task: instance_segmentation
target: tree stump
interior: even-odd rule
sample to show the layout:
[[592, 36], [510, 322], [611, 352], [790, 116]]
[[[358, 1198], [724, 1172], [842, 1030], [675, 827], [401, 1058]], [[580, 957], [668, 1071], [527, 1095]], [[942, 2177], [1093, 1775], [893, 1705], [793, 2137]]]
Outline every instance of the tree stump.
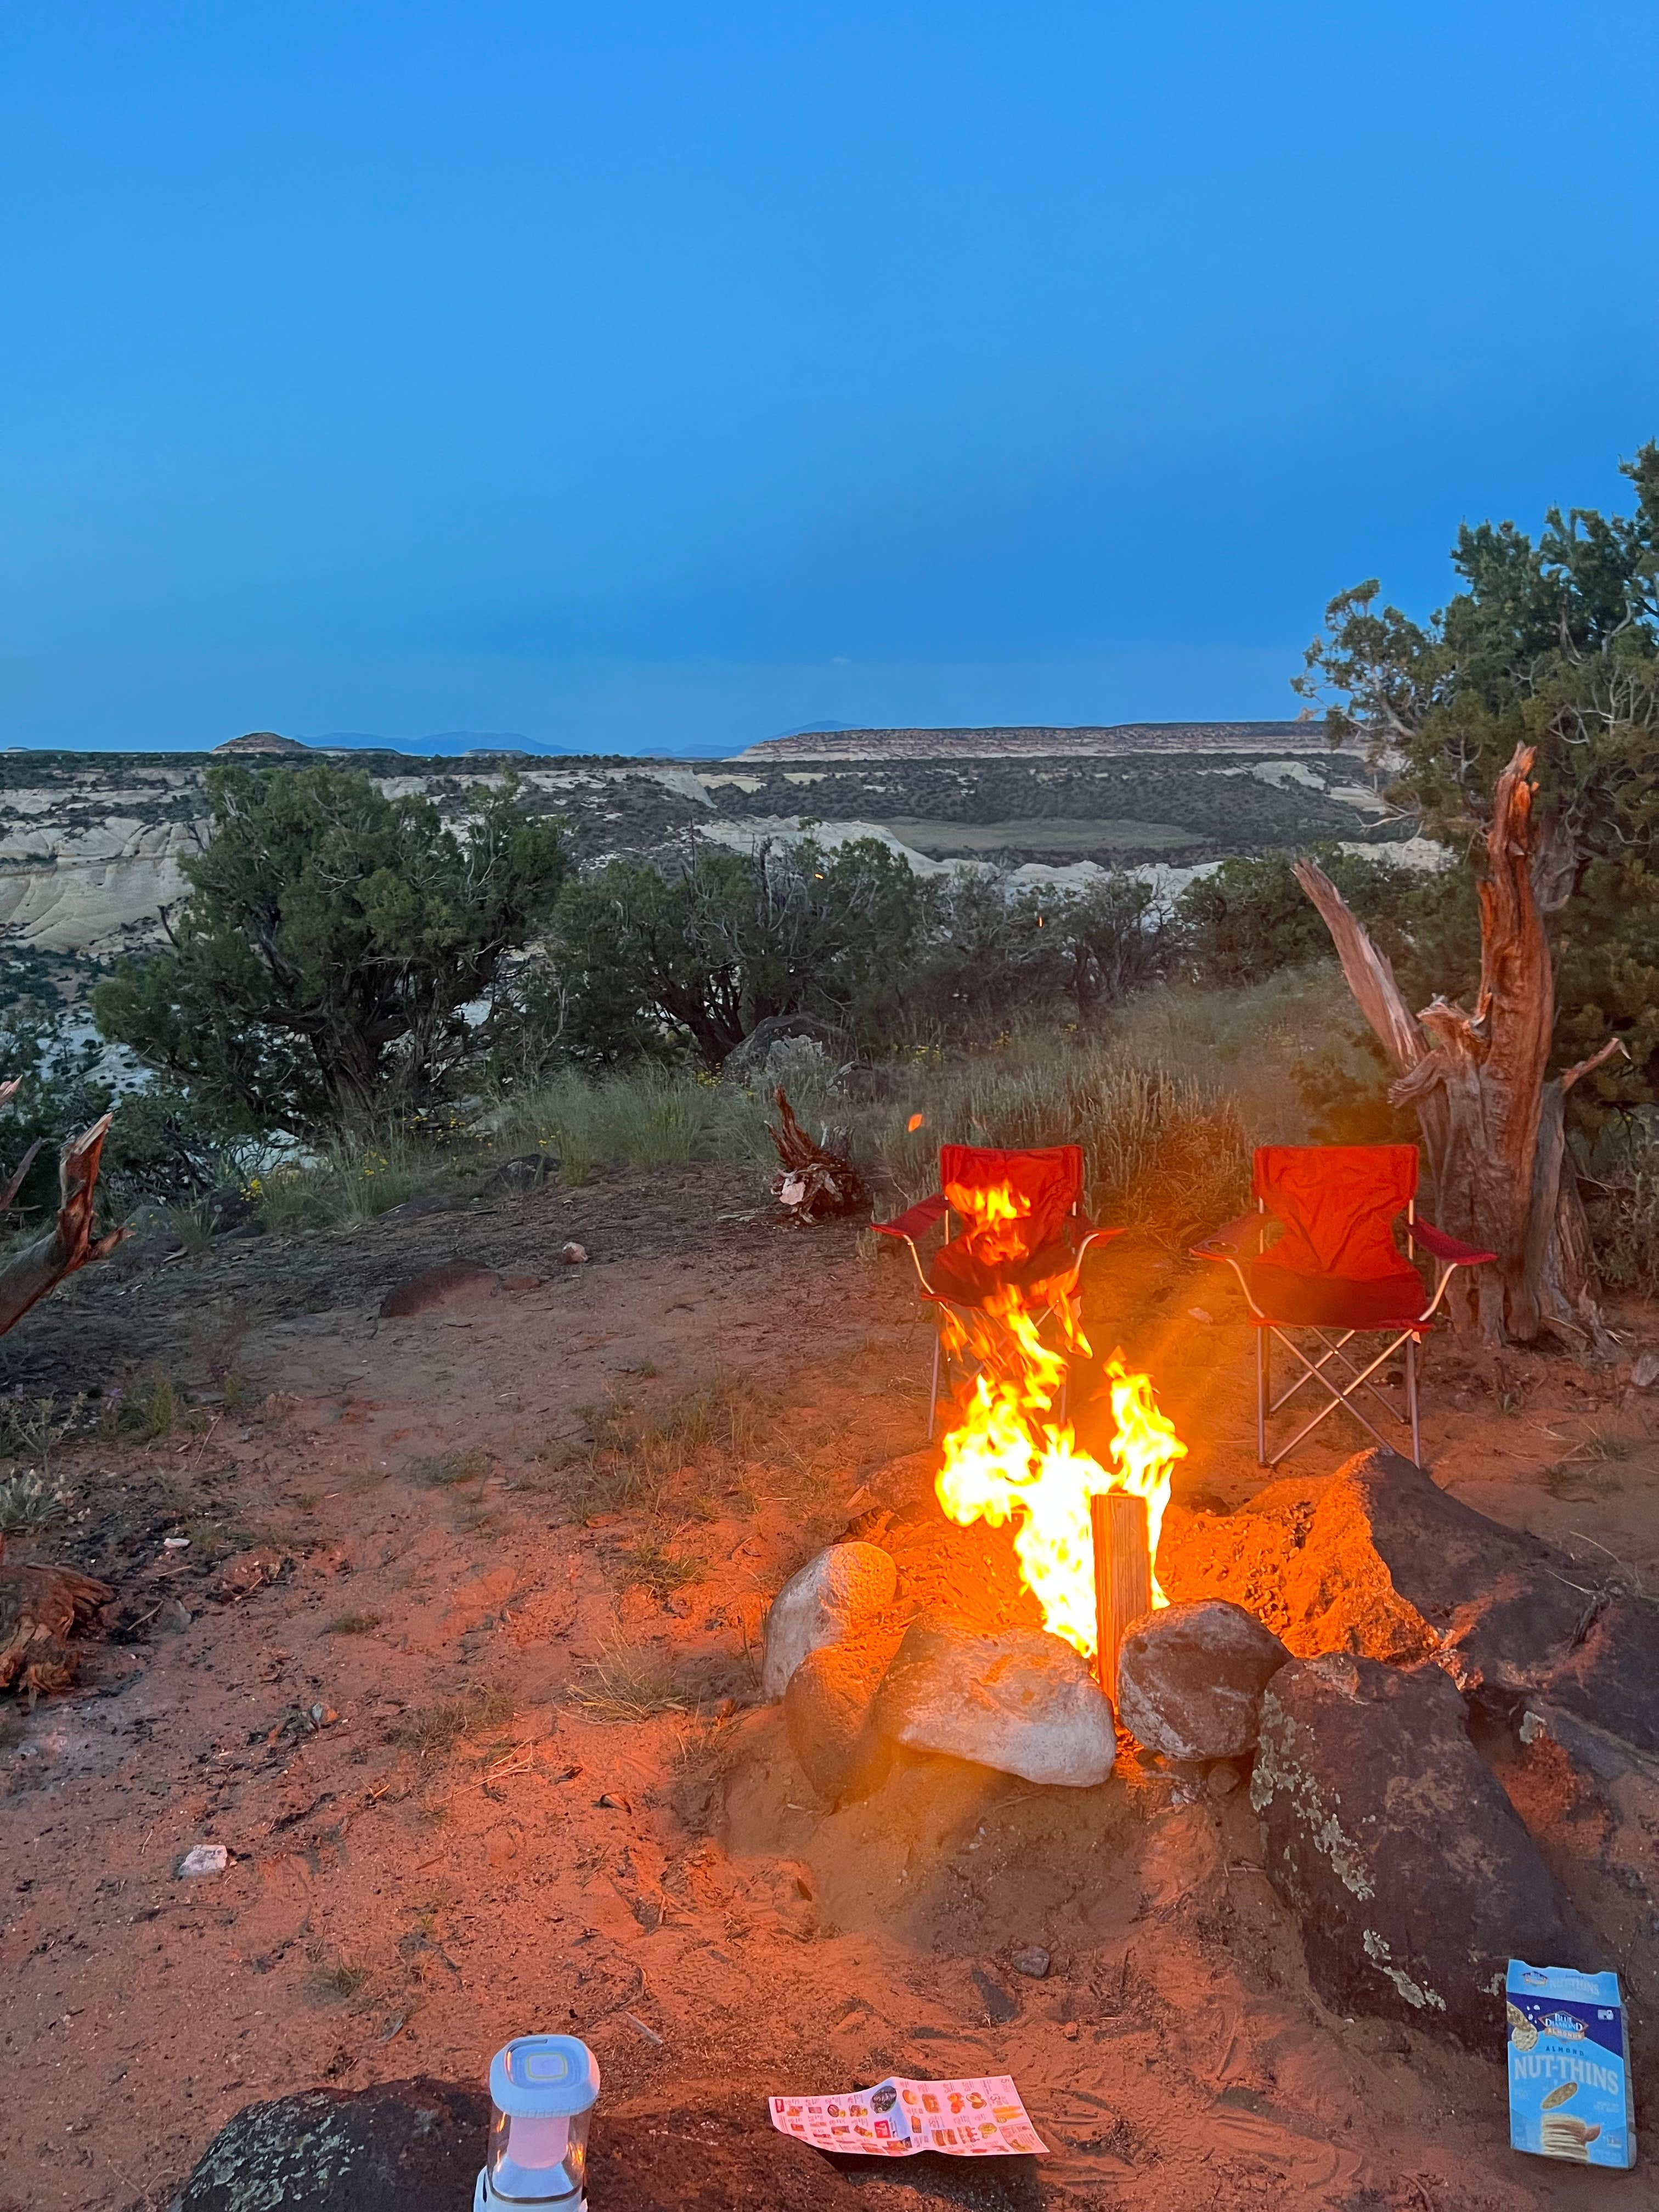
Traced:
[[1425, 1203], [1437, 1225], [1462, 1240], [1498, 1252], [1497, 1264], [1455, 1278], [1448, 1298], [1455, 1325], [1492, 1346], [1534, 1341], [1547, 1326], [1582, 1350], [1604, 1351], [1608, 1344], [1587, 1225], [1574, 1176], [1565, 1170], [1565, 1099], [1575, 1084], [1623, 1047], [1617, 1038], [1560, 1075], [1547, 1075], [1556, 1012], [1553, 969], [1542, 915], [1564, 902], [1570, 884], [1553, 839], [1535, 834], [1532, 747], [1520, 745], [1497, 784], [1479, 893], [1483, 957], [1474, 1012], [1439, 995], [1414, 1018], [1406, 1006], [1389, 963], [1323, 872], [1309, 860], [1297, 863], [1295, 875], [1328, 925], [1352, 994], [1396, 1073], [1389, 1100], [1416, 1109], [1427, 1170]]

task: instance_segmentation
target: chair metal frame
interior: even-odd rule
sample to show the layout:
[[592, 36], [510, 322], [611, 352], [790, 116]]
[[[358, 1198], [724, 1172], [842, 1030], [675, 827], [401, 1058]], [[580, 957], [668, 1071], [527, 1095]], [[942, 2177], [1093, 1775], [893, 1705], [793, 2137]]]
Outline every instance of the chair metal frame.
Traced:
[[[899, 1238], [908, 1247], [923, 1299], [941, 1309], [941, 1318], [934, 1331], [927, 1434], [929, 1443], [934, 1436], [942, 1379], [948, 1383], [951, 1353], [945, 1342], [942, 1311], [969, 1316], [977, 1309], [945, 1296], [933, 1286], [922, 1261], [917, 1242], [934, 1224], [943, 1220], [947, 1243], [954, 1234], [954, 1212], [942, 1193], [935, 1193], [890, 1222], [871, 1224], [874, 1232]], [[1073, 1249], [1072, 1263], [1063, 1281], [1049, 1278], [1049, 1297], [1036, 1319], [1039, 1330], [1076, 1291], [1083, 1261], [1091, 1245], [1125, 1233], [1121, 1229], [1097, 1227], [1090, 1223], [1080, 1242]], [[1062, 1384], [1059, 1413], [1064, 1418], [1069, 1388], [1069, 1371]], [[1070, 1207], [1065, 1218], [1083, 1221], [1080, 1196]], [[967, 1324], [958, 1322], [965, 1335]]]
[[[1265, 1201], [1192, 1248], [1194, 1255], [1230, 1266], [1239, 1283], [1256, 1331], [1257, 1441], [1259, 1465], [1275, 1468], [1332, 1413], [1342, 1407], [1386, 1448], [1391, 1442], [1353, 1400], [1363, 1388], [1395, 1422], [1410, 1429], [1413, 1464], [1422, 1465], [1417, 1351], [1431, 1325], [1450, 1281], [1459, 1267], [1489, 1263], [1497, 1254], [1468, 1246], [1416, 1218], [1414, 1197], [1405, 1206], [1407, 1246], [1413, 1260], [1419, 1249], [1438, 1265], [1438, 1278], [1420, 1313], [1402, 1327], [1392, 1321], [1370, 1328], [1286, 1321], [1272, 1316], [1256, 1304], [1243, 1261], [1261, 1255], [1270, 1212]], [[1267, 1453], [1267, 1423], [1311, 1381], [1327, 1390], [1328, 1401], [1275, 1452]], [[1406, 1350], [1403, 1412], [1370, 1379], [1404, 1345]], [[1276, 1336], [1304, 1370], [1276, 1399], [1273, 1396], [1271, 1342]], [[1390, 1340], [1364, 1367], [1359, 1368], [1346, 1349], [1356, 1335], [1388, 1334]], [[1326, 1348], [1313, 1358], [1286, 1333], [1294, 1328], [1311, 1334]], [[1346, 1382], [1326, 1371], [1334, 1360], [1347, 1372]]]

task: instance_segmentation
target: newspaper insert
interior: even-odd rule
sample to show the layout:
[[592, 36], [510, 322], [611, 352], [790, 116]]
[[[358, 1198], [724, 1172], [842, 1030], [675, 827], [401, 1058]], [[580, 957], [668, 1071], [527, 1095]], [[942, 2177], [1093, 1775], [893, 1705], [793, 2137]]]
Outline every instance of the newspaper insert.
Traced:
[[1010, 2075], [938, 2081], [890, 2077], [868, 2090], [826, 2096], [773, 2097], [769, 2100], [772, 2124], [779, 2131], [827, 2151], [852, 2154], [905, 2156], [928, 2150], [963, 2156], [1046, 2154], [1048, 2148], [1037, 2135]]

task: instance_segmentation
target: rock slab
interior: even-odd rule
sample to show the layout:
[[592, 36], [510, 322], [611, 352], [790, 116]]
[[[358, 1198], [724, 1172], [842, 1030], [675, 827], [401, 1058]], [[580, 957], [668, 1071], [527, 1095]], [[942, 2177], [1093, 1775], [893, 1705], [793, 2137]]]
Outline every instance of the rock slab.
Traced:
[[1375, 1448], [1352, 1459], [1331, 1478], [1287, 1581], [1285, 1641], [1299, 1656], [1340, 1650], [1405, 1666], [1432, 1656], [1471, 1699], [1511, 1715], [1539, 1693], [1650, 1752], [1659, 1752], [1659, 1607], [1620, 1595], [1587, 1601], [1585, 1571], [1553, 1546], [1492, 1520], [1442, 1491], [1424, 1471], [1391, 1451]]
[[1131, 1626], [1120, 1650], [1117, 1684], [1119, 1723], [1146, 1748], [1181, 1762], [1236, 1758], [1255, 1749], [1262, 1691], [1291, 1656], [1278, 1638], [1244, 1608], [1220, 1599], [1181, 1601], [1150, 1613]]
[[1349, 1654], [1330, 1654], [1283, 1667], [1264, 1692], [1251, 1802], [1263, 1820], [1265, 1866], [1276, 1891], [1299, 1920], [1310, 1978], [1335, 2010], [1400, 2018], [1490, 2055], [1503, 2031], [1503, 1974], [1511, 1954], [1595, 1967], [1598, 1951], [1499, 1783], [1470, 1742], [1462, 1698], [1449, 1676], [1432, 1664], [1405, 1671]]
[[908, 1627], [874, 1702], [873, 1723], [891, 1742], [912, 1749], [954, 1756], [1038, 1784], [1091, 1788], [1110, 1775], [1116, 1751], [1113, 1709], [1094, 1680], [1085, 1661], [1069, 1644], [1043, 1631], [1018, 1630], [982, 1637], [925, 1617]]
[[176, 2200], [172, 2212], [450, 2212], [469, 2203], [485, 2153], [490, 2105], [484, 2092], [425, 2077], [351, 2093], [319, 2088], [243, 2109], [215, 2137]]
[[830, 1546], [799, 1571], [781, 1590], [767, 1617], [762, 1671], [762, 1692], [768, 1699], [781, 1698], [794, 1673], [811, 1651], [844, 1639], [871, 1616], [891, 1601], [896, 1588], [896, 1571], [890, 1556], [874, 1545], [856, 1541]]

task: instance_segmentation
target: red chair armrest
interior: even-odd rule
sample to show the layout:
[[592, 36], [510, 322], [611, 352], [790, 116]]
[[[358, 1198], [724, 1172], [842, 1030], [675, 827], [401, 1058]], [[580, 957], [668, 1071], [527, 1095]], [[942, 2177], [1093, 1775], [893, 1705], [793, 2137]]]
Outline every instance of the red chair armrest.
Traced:
[[1253, 1250], [1259, 1251], [1267, 1218], [1257, 1212], [1251, 1212], [1220, 1227], [1191, 1248], [1194, 1255], [1233, 1261]]
[[1411, 1239], [1437, 1259], [1449, 1266], [1472, 1266], [1496, 1261], [1497, 1255], [1492, 1251], [1468, 1245], [1419, 1218], [1410, 1225]]
[[913, 1242], [945, 1215], [948, 1209], [947, 1200], [942, 1194], [935, 1193], [909, 1208], [906, 1212], [889, 1222], [872, 1222], [871, 1226], [876, 1232], [908, 1240]]

